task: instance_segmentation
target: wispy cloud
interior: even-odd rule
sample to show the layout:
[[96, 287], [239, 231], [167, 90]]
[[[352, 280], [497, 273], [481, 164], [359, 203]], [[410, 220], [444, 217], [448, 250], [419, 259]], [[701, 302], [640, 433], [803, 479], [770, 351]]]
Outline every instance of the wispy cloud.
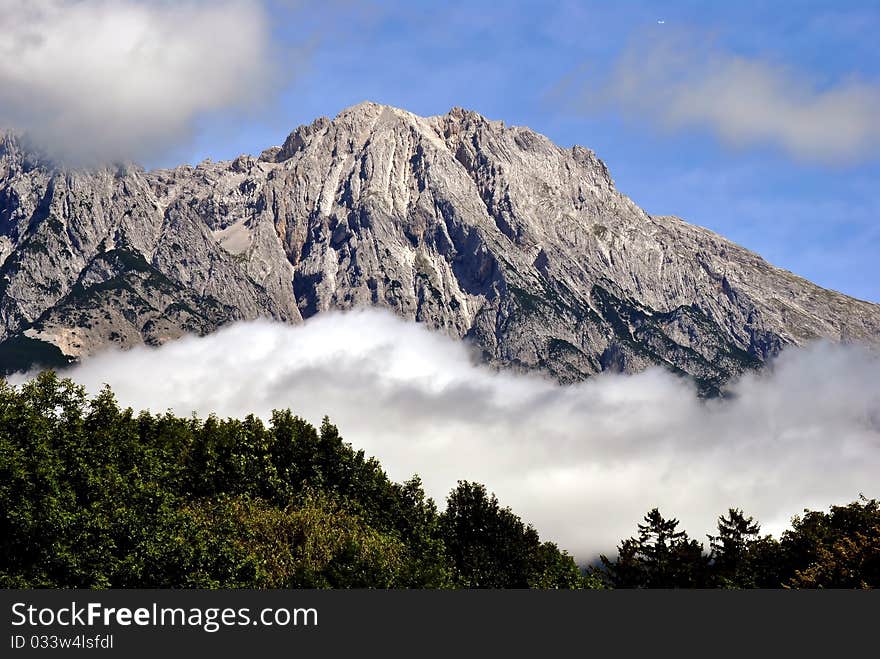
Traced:
[[838, 163], [876, 157], [880, 139], [880, 84], [854, 77], [832, 81], [816, 80], [810, 74], [778, 63], [732, 53], [709, 45], [691, 32], [673, 32], [672, 36], [656, 36], [655, 32], [633, 40], [617, 60], [600, 89], [592, 85], [584, 97], [592, 108], [602, 103], [668, 130], [702, 129], [710, 131], [725, 143], [737, 147], [773, 145], [799, 160]]
[[785, 352], [769, 372], [739, 381], [730, 400], [702, 403], [688, 383], [658, 369], [633, 376], [602, 376], [565, 388], [536, 377], [498, 373], [474, 364], [465, 345], [379, 311], [367, 310], [343, 314], [323, 314], [296, 328], [260, 322], [233, 326], [204, 338], [186, 338], [163, 347], [100, 354], [72, 370], [70, 375], [93, 390], [109, 382], [123, 403], [138, 408], [235, 416], [287, 407], [316, 423], [327, 413], [354, 445], [378, 457], [395, 480], [421, 474], [431, 495], [442, 502], [458, 478], [483, 482], [526, 520], [584, 560], [612, 550], [618, 540], [633, 533], [635, 524], [653, 505], [679, 517], [694, 535], [711, 531], [717, 515], [736, 505], [757, 516], [769, 531], [778, 531], [804, 506], [823, 507], [865, 494], [877, 496], [880, 458], [880, 358], [860, 348], [823, 345]]
[[24, 131], [52, 156], [79, 164], [111, 160], [152, 158], [188, 136], [200, 114], [219, 110], [248, 108], [268, 94], [276, 71], [269, 20], [263, 2], [243, 0], [183, 0], [176, 2], [141, 0], [7, 0], [0, 9], [0, 124]]

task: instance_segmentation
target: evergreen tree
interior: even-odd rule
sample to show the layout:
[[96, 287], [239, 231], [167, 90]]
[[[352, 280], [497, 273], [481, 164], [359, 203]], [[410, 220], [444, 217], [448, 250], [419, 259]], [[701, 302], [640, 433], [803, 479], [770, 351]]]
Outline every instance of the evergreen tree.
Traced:
[[746, 588], [755, 586], [756, 575], [752, 572], [753, 551], [759, 538], [760, 526], [750, 517], [746, 517], [741, 509], [729, 508], [727, 516], [718, 516], [718, 536], [709, 535], [713, 574], [717, 585], [732, 588]]
[[705, 587], [708, 582], [708, 559], [703, 554], [702, 544], [689, 538], [686, 532], [678, 529], [679, 521], [673, 518], [665, 519], [655, 507], [644, 518], [644, 523], [638, 525], [638, 536], [625, 541], [618, 547], [618, 561], [611, 561], [605, 556], [601, 557], [609, 581], [614, 587], [637, 588], [684, 588]]
[[582, 587], [587, 583], [572, 558], [550, 543], [541, 543], [538, 534], [533, 527], [527, 526], [508, 508], [502, 508], [494, 494], [490, 496], [483, 485], [460, 481], [447, 500], [447, 507], [441, 517], [443, 539], [460, 585], [471, 588], [565, 588]]

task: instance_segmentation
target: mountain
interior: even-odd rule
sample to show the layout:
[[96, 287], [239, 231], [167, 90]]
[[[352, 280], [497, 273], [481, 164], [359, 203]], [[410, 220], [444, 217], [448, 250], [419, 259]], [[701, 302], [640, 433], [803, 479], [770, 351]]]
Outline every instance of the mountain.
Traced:
[[526, 127], [510, 127], [456, 107], [446, 115], [424, 118], [392, 107], [364, 103], [296, 129], [281, 146], [230, 161], [151, 171], [127, 164], [84, 172], [57, 167], [7, 132], [0, 144], [0, 365], [7, 372], [36, 364], [59, 365], [111, 346], [157, 345], [189, 333], [205, 334], [231, 321], [267, 317], [292, 324], [326, 310], [376, 304], [476, 345], [490, 364], [546, 372], [564, 383], [607, 370], [634, 372], [655, 364], [695, 377], [705, 392], [717, 391], [731, 376], [759, 366], [783, 348], [819, 338], [880, 343], [880, 306], [817, 287], [710, 231], [674, 217], [649, 215], [616, 189], [605, 164], [585, 147], [562, 148]]

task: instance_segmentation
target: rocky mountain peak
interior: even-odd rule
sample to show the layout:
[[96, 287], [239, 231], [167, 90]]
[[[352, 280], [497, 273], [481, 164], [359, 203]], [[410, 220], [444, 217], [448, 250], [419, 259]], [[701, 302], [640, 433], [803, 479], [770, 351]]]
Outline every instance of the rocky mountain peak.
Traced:
[[304, 147], [308, 139], [317, 133], [327, 128], [330, 123], [329, 119], [325, 117], [320, 117], [310, 124], [298, 127], [289, 135], [275, 156], [273, 162], [281, 162], [290, 158]]
[[13, 130], [0, 130], [0, 180], [13, 176], [19, 172], [31, 170], [40, 167], [49, 168], [53, 166], [46, 154], [30, 145], [28, 140]]
[[[713, 233], [673, 217], [651, 217], [616, 189], [605, 164], [587, 147], [563, 148], [528, 128], [506, 125], [460, 107], [430, 118], [368, 101], [295, 129], [281, 145], [254, 156], [148, 172], [133, 167], [52, 174], [48, 169], [6, 164], [0, 174], [0, 365], [8, 370], [29, 361], [64, 363], [113, 345], [159, 344], [187, 333], [206, 333], [235, 320], [265, 317], [293, 323], [323, 311], [375, 305], [474, 344], [490, 364], [547, 373], [561, 381], [575, 381], [605, 370], [637, 371], [656, 364], [694, 377], [705, 392], [718, 391], [730, 377], [759, 366], [782, 348], [820, 338], [880, 343], [880, 307], [812, 285]], [[20, 163], [23, 154], [14, 139], [0, 140], [0, 163]]]

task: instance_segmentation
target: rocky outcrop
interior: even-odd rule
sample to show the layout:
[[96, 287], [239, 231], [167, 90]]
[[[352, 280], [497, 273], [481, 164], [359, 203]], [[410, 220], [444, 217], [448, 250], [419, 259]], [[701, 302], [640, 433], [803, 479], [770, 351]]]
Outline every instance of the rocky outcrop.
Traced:
[[617, 191], [606, 167], [588, 148], [564, 149], [525, 127], [510, 127], [457, 107], [444, 116], [423, 118], [395, 108], [365, 103], [295, 130], [281, 147], [268, 148], [259, 156], [151, 172], [130, 166], [86, 172], [59, 171], [33, 157], [8, 134], [0, 145], [0, 339], [0, 360], [25, 338], [76, 359], [109, 345], [159, 344], [187, 332], [207, 333], [227, 322], [264, 316], [291, 323], [327, 310], [374, 304], [476, 344], [489, 363], [544, 372], [562, 381], [575, 381], [604, 370], [637, 371], [656, 363], [693, 376], [710, 392], [734, 375], [758, 366], [785, 346], [820, 338], [880, 343], [880, 307], [817, 287], [709, 231], [676, 218], [650, 216]]

